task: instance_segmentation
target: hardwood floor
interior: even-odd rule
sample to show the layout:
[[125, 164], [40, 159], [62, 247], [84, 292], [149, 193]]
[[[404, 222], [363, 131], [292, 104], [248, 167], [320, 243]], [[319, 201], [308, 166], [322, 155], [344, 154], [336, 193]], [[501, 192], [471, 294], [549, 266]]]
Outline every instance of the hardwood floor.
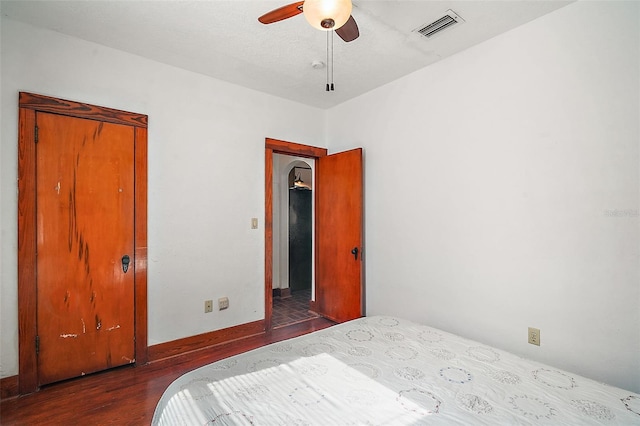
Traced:
[[266, 335], [256, 336], [196, 351], [137, 367], [124, 367], [43, 387], [40, 391], [33, 394], [5, 400], [0, 403], [0, 425], [146, 425], [150, 424], [157, 402], [168, 385], [182, 374], [215, 361], [268, 344], [328, 327], [335, 323], [322, 318], [316, 318], [289, 326], [276, 329]]

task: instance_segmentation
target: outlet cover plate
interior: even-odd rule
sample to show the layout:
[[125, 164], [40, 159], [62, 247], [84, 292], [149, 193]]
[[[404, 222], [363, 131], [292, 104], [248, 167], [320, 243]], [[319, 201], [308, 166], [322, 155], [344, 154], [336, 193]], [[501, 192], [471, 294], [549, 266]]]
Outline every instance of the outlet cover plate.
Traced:
[[218, 304], [219, 310], [223, 310], [228, 308], [229, 306], [229, 301], [228, 297], [218, 298]]
[[530, 327], [528, 329], [528, 343], [531, 344], [535, 345], [540, 346], [540, 330], [536, 328]]

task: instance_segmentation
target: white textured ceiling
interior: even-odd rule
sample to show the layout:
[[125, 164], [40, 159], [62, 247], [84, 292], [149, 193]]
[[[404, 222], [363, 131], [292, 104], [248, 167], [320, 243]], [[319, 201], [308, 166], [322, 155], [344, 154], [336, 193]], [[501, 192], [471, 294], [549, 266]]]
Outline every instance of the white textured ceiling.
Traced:
[[[487, 1], [483, 0], [453, 1], [420, 0], [402, 1], [355, 0], [352, 14], [360, 28], [360, 38], [347, 44], [336, 36], [334, 42], [334, 92], [325, 92], [326, 69], [315, 69], [310, 65], [315, 61], [326, 62], [326, 33], [313, 29], [301, 15], [269, 25], [260, 24], [257, 19], [260, 15], [294, 1], [218, 1], [121, 1], [84, 0], [80, 1], [0, 1], [0, 13], [12, 19], [94, 42], [277, 96], [320, 108], [328, 108], [364, 93], [566, 5], [572, 1], [541, 0]], [[412, 31], [442, 16], [450, 8], [465, 20], [464, 25], [457, 25], [428, 40]]]

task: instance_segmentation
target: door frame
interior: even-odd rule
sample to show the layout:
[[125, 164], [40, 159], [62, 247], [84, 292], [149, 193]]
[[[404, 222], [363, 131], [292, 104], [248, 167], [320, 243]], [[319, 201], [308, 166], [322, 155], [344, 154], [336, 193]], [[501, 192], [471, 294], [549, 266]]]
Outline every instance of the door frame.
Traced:
[[134, 127], [134, 260], [133, 264], [134, 282], [134, 311], [135, 365], [146, 364], [148, 360], [147, 331], [147, 139], [148, 116], [124, 111], [24, 92], [19, 92], [18, 166], [18, 321], [19, 359], [18, 394], [32, 393], [38, 389], [38, 363], [36, 351], [37, 323], [37, 260], [36, 161], [36, 113], [43, 112], [130, 126]]
[[[273, 277], [273, 154], [279, 154], [316, 159], [326, 156], [328, 152], [327, 148], [322, 148], [290, 142], [270, 138], [266, 138], [265, 141], [265, 245], [265, 331], [269, 333], [272, 329]], [[316, 280], [316, 292], [318, 288], [318, 284]]]

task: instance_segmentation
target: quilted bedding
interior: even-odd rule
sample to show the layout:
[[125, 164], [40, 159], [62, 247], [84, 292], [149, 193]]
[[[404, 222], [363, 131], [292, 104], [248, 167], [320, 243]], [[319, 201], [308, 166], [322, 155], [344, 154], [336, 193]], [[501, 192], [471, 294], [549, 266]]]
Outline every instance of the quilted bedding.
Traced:
[[440, 330], [393, 317], [366, 317], [264, 347], [219, 361], [185, 374], [170, 385], [157, 405], [152, 422], [156, 425], [186, 425], [225, 424], [252, 425], [523, 425], [640, 425], [640, 395], [601, 383], [511, 354]]

